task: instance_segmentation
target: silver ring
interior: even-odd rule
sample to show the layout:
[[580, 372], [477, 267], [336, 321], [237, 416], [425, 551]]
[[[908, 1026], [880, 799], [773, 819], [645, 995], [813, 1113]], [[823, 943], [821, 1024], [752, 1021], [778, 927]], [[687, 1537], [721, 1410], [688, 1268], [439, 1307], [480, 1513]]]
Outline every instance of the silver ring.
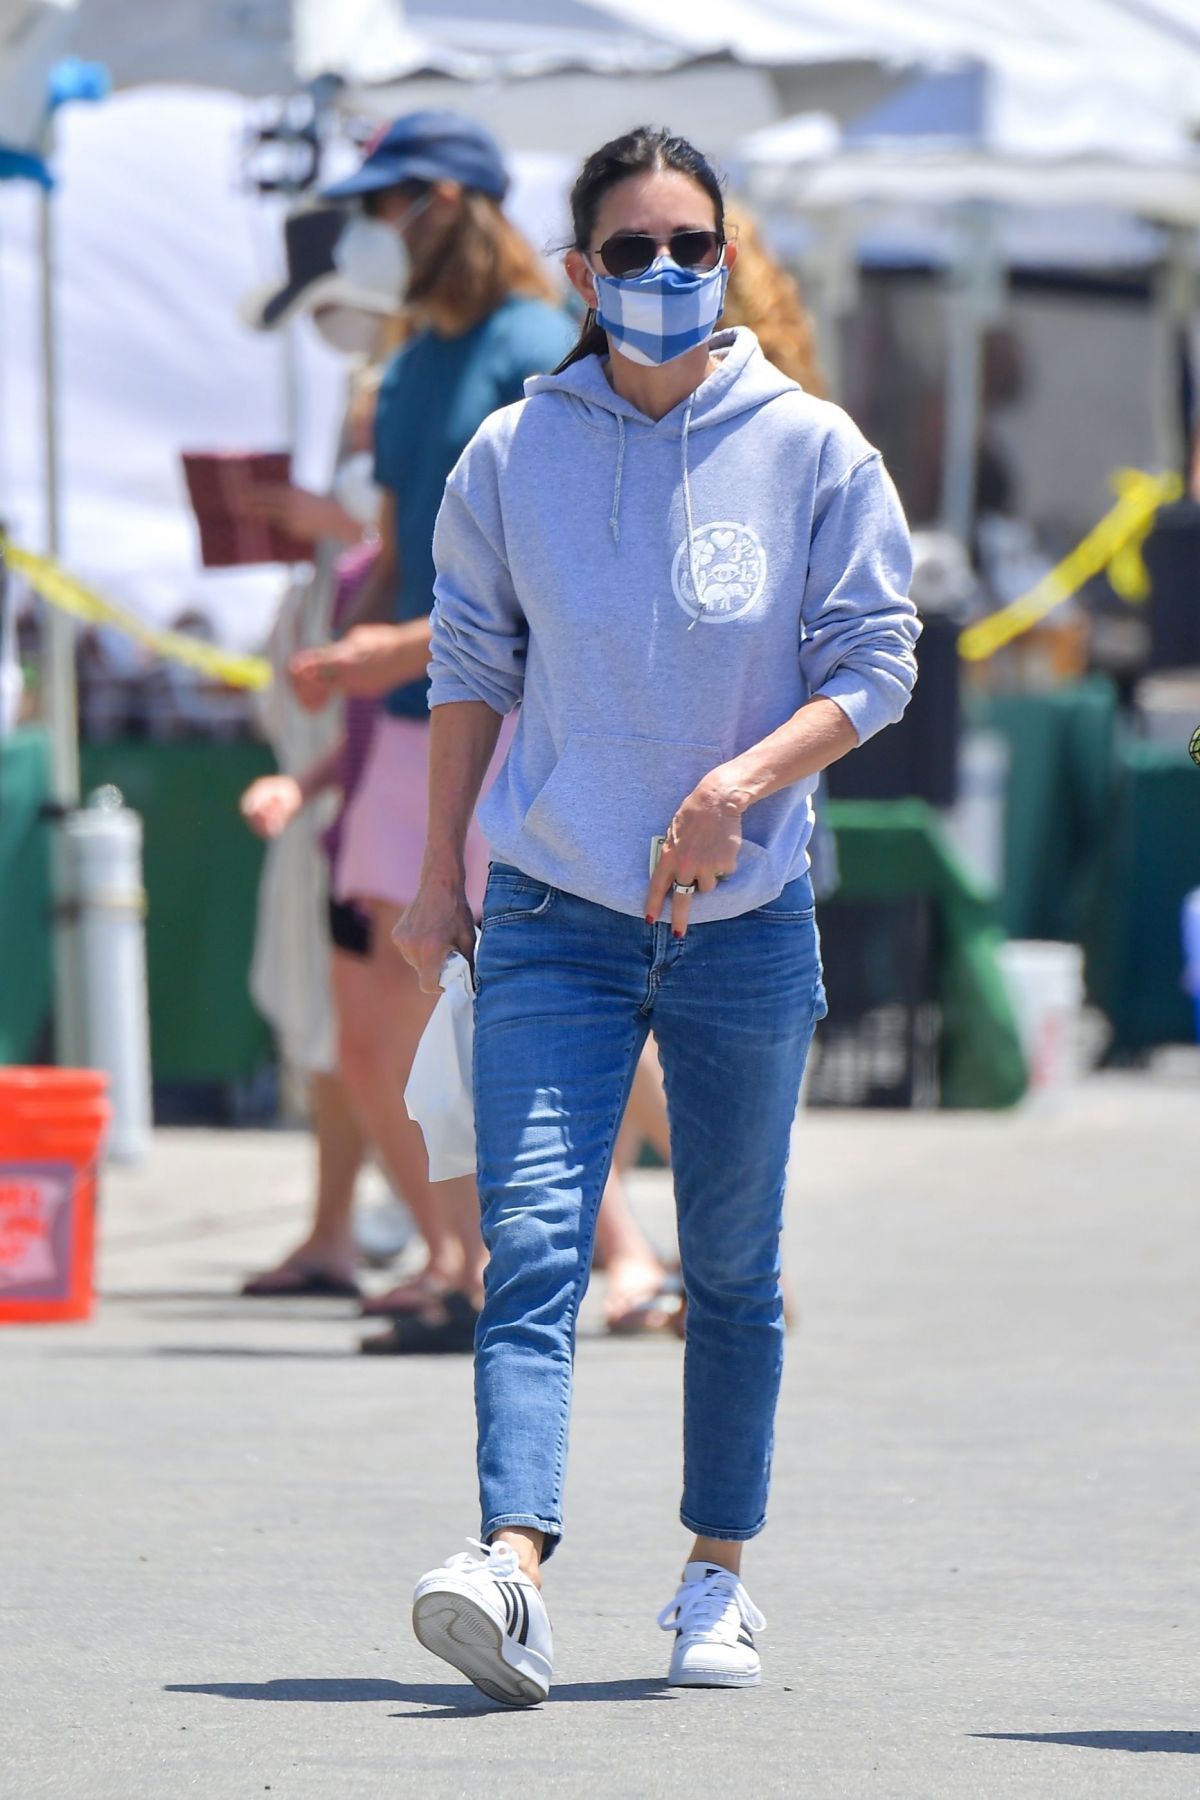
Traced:
[[695, 881], [690, 884], [682, 884], [676, 881], [672, 883], [672, 890], [675, 894], [683, 896], [690, 896], [696, 893], [698, 884]]

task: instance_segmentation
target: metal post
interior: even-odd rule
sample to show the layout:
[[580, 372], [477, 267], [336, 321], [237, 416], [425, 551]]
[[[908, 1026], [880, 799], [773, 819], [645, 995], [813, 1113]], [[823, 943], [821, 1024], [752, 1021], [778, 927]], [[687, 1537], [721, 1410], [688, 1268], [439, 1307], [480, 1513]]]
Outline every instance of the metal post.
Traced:
[[[53, 797], [65, 809], [79, 804], [79, 767], [74, 622], [55, 607], [46, 607], [43, 662], [44, 709], [50, 729]], [[55, 275], [52, 202], [49, 192], [43, 189], [40, 198], [40, 234], [42, 341], [45, 526], [44, 542], [47, 555], [57, 559], [61, 548], [61, 501], [59, 455], [57, 352], [54, 291]]]
[[948, 298], [948, 326], [940, 525], [964, 545], [969, 545], [974, 527], [976, 468], [983, 407], [983, 333], [1002, 314], [1002, 290], [991, 206], [972, 204], [961, 209], [959, 245], [950, 278]]
[[1180, 348], [1195, 310], [1197, 285], [1189, 233], [1176, 226], [1168, 231], [1166, 255], [1153, 282], [1152, 346], [1152, 431], [1155, 463], [1159, 469], [1186, 473], [1188, 445], [1187, 430], [1180, 403]]
[[858, 303], [858, 270], [853, 239], [853, 218], [848, 212], [838, 209], [822, 215], [817, 222], [814, 246], [804, 261], [805, 300], [813, 314], [816, 329], [818, 355], [829, 397], [837, 402], [845, 398], [841, 348], [843, 322]]
[[[43, 615], [42, 704], [50, 741], [52, 799], [57, 813], [53, 843], [55, 1018], [55, 1052], [60, 1065], [77, 1066], [86, 1054], [86, 1036], [70, 850], [62, 820], [78, 805], [80, 785], [74, 627], [70, 617], [48, 604]], [[40, 201], [40, 235], [45, 527], [44, 542], [47, 555], [57, 559], [61, 546], [57, 355], [55, 292], [54, 221], [50, 193], [43, 189]]]

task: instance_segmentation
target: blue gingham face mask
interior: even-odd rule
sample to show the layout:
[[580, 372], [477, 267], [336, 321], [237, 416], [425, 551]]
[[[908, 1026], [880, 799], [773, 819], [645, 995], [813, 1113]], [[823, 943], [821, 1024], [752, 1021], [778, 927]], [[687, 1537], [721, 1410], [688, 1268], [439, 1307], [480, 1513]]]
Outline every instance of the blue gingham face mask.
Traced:
[[638, 275], [618, 278], [592, 270], [597, 294], [597, 322], [606, 333], [612, 350], [643, 366], [660, 366], [672, 362], [709, 340], [723, 309], [728, 273], [723, 260], [711, 270], [684, 268], [663, 253]]

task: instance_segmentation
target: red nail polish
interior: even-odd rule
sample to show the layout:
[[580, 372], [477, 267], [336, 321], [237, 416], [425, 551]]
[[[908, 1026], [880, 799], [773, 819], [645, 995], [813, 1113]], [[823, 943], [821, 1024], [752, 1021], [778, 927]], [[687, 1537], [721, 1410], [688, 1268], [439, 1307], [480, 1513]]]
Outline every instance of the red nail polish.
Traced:
[[680, 939], [685, 935], [682, 930], [674, 929], [672, 934], [675, 939]]
[[645, 917], [645, 921], [647, 925], [653, 926], [655, 922], [654, 917], [648, 914]]

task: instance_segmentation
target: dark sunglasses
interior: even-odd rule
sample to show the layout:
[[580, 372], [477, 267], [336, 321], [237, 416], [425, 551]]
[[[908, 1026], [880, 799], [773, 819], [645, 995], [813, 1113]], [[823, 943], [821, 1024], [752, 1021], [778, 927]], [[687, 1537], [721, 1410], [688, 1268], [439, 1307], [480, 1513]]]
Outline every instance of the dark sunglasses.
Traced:
[[[643, 233], [619, 233], [610, 237], [601, 245], [597, 254], [608, 274], [619, 278], [640, 274], [648, 268], [659, 253], [660, 245], [653, 236]], [[672, 260], [682, 268], [710, 270], [716, 266], [725, 245], [725, 238], [718, 231], [693, 229], [674, 232], [666, 243]]]

